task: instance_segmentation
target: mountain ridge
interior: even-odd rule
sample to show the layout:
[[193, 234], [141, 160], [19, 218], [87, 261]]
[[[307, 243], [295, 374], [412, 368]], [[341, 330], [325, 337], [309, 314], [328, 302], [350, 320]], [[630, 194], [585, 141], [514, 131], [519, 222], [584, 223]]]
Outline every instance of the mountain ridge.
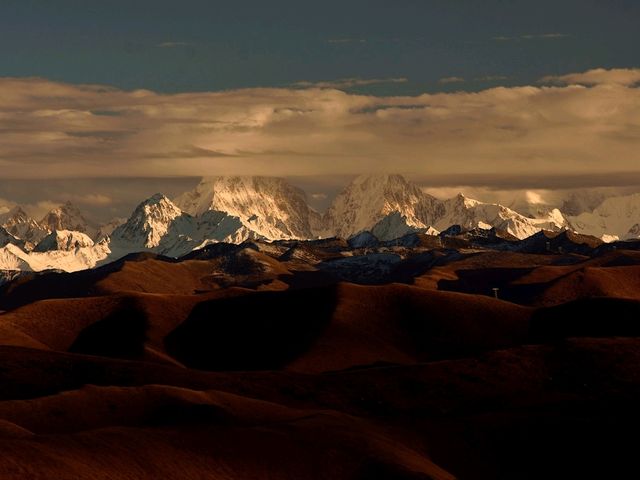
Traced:
[[[437, 235], [457, 224], [462, 231], [497, 230], [522, 241], [541, 231], [591, 233], [602, 239], [637, 238], [640, 234], [640, 194], [607, 198], [594, 211], [574, 216], [565, 215], [557, 208], [537, 209], [538, 217], [524, 215], [503, 205], [478, 201], [460, 194], [445, 201], [434, 197], [400, 175], [359, 175], [339, 193], [323, 216], [308, 206], [305, 192], [279, 177], [257, 177], [228, 176], [206, 177], [192, 190], [184, 193], [172, 200], [159, 192], [139, 204], [125, 221], [113, 221], [101, 227], [86, 219], [79, 209], [68, 202], [52, 210], [39, 222], [32, 219], [19, 205], [0, 215], [0, 270], [29, 269], [37, 271], [49, 268], [72, 271], [88, 268], [115, 260], [131, 253], [145, 251], [178, 258], [213, 243], [241, 243], [248, 240], [312, 240], [317, 238], [340, 237], [346, 239], [368, 232], [378, 241], [387, 242], [412, 234]], [[611, 217], [616, 232], [609, 232], [606, 220]]]

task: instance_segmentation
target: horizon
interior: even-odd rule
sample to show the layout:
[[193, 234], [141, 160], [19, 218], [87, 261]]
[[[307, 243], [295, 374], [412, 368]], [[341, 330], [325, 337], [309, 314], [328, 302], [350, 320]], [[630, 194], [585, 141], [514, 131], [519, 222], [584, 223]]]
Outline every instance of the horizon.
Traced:
[[[517, 211], [528, 204], [559, 208], [573, 195], [585, 195], [583, 189], [588, 186], [592, 195], [600, 195], [602, 200], [611, 197], [640, 193], [640, 175], [633, 172], [613, 176], [571, 175], [564, 177], [532, 177], [522, 178], [506, 176], [495, 178], [492, 186], [487, 185], [485, 175], [470, 176], [464, 177], [464, 184], [458, 176], [446, 175], [429, 177], [392, 172], [329, 176], [221, 175], [221, 177], [264, 177], [281, 178], [303, 191], [310, 207], [322, 214], [327, 210], [335, 198], [358, 176], [400, 175], [409, 182], [417, 185], [424, 192], [440, 200], [452, 199], [459, 194], [484, 203], [499, 204]], [[101, 225], [117, 218], [128, 218], [136, 206], [153, 195], [159, 193], [172, 200], [181, 194], [191, 190], [204, 178], [217, 176], [174, 177], [97, 177], [66, 179], [14, 179], [7, 181], [0, 179], [0, 214], [16, 206], [23, 208], [28, 215], [38, 220], [51, 210], [69, 202], [80, 209], [87, 216]], [[34, 196], [33, 191], [38, 191], [39, 196]]]

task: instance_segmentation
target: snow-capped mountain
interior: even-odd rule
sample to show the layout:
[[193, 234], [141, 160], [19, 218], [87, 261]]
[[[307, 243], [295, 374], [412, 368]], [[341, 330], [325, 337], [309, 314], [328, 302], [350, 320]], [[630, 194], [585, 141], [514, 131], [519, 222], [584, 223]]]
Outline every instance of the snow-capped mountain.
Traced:
[[259, 234], [243, 225], [242, 221], [237, 217], [229, 215], [224, 212], [213, 210], [209, 210], [194, 218], [196, 221], [196, 235], [194, 235], [194, 240], [197, 244], [195, 248], [201, 248], [212, 243], [222, 242], [239, 244], [249, 239], [255, 239], [262, 238]]
[[396, 238], [412, 231], [430, 231], [435, 232], [445, 230], [452, 225], [460, 225], [465, 229], [495, 227], [506, 231], [520, 239], [525, 238], [543, 229], [552, 230], [559, 230], [569, 225], [560, 210], [552, 209], [544, 214], [543, 218], [529, 218], [499, 204], [489, 204], [466, 198], [461, 194], [449, 200], [441, 201], [424, 192], [416, 185], [406, 180], [401, 175], [368, 175], [358, 177], [336, 198], [325, 216], [326, 233], [347, 238], [362, 231], [377, 229], [383, 240]]
[[[495, 228], [519, 239], [527, 238], [543, 230], [577, 232], [597, 236], [607, 241], [623, 238], [640, 238], [640, 194], [607, 198], [594, 209], [571, 217], [541, 201], [524, 198], [524, 214], [500, 204], [486, 203], [460, 195], [447, 200], [436, 199], [399, 175], [366, 175], [355, 178], [335, 199], [323, 217], [307, 206], [305, 194], [282, 179], [263, 177], [213, 177], [203, 179], [195, 189], [178, 197], [175, 203], [159, 193], [139, 204], [127, 220], [117, 219], [97, 229], [74, 206], [68, 203], [48, 213], [41, 222], [35, 221], [19, 207], [4, 210], [0, 217], [0, 271], [40, 271], [50, 269], [73, 271], [89, 268], [115, 260], [130, 253], [146, 251], [177, 257], [216, 242], [240, 243], [248, 239], [280, 240], [287, 239], [312, 239], [320, 236], [350, 238], [350, 243], [364, 246], [397, 239], [411, 233], [437, 235], [439, 231], [469, 231]], [[576, 199], [576, 212], [596, 197], [587, 195]], [[88, 233], [95, 228], [93, 240]]]
[[12, 235], [32, 245], [39, 243], [49, 232], [47, 228], [41, 225], [27, 214], [21, 207], [17, 206], [0, 216], [0, 225], [4, 228]]
[[89, 236], [79, 231], [59, 230], [55, 230], [45, 237], [33, 250], [35, 252], [66, 251], [74, 251], [80, 248], [90, 247], [94, 246], [94, 243]]
[[127, 218], [116, 217], [106, 223], [99, 226], [94, 237], [95, 241], [100, 241], [108, 237], [110, 237], [115, 229], [126, 222]]
[[615, 196], [610, 192], [606, 192], [601, 189], [585, 189], [578, 191], [572, 191], [561, 203], [560, 208], [563, 213], [568, 216], [578, 216], [584, 213], [592, 212], [607, 198]]
[[376, 224], [372, 228], [370, 233], [377, 239], [381, 241], [389, 241], [397, 239], [411, 233], [423, 233], [429, 235], [439, 235], [438, 231], [432, 227], [420, 228], [409, 224], [406, 217], [402, 216], [399, 212], [392, 212], [386, 216]]
[[542, 230], [558, 231], [568, 227], [567, 221], [558, 209], [551, 210], [545, 218], [533, 218], [527, 217], [499, 204], [490, 204], [467, 198], [460, 194], [452, 199], [444, 201], [445, 213], [435, 223], [435, 229], [444, 230], [453, 225], [459, 225], [465, 229], [482, 228], [489, 229], [494, 227], [507, 232], [519, 239], [524, 239]]
[[577, 216], [568, 218], [573, 228], [578, 232], [599, 237], [610, 236], [615, 236], [621, 239], [629, 239], [640, 238], [640, 230], [637, 226], [640, 222], [640, 193], [630, 195], [613, 197], [606, 199], [591, 212], [585, 212]]
[[17, 245], [24, 249], [24, 241], [15, 237], [7, 231], [4, 227], [0, 227], [0, 248], [5, 246], [9, 244]]
[[239, 219], [224, 212], [209, 210], [197, 217], [184, 212], [162, 194], [156, 194], [140, 204], [126, 222], [114, 230], [110, 238], [110, 246], [115, 255], [147, 250], [169, 256], [178, 257], [212, 242], [228, 242], [240, 243], [249, 238], [257, 238], [256, 234], [245, 227]]
[[417, 186], [407, 181], [401, 175], [364, 175], [356, 178], [337, 196], [324, 216], [324, 235], [329, 236], [334, 235], [345, 238], [365, 230], [370, 230], [387, 216], [393, 213], [399, 213], [407, 226], [419, 229], [425, 229], [434, 224], [444, 213], [444, 206], [442, 202], [424, 192]]
[[193, 225], [193, 220], [191, 216], [184, 215], [181, 210], [162, 194], [156, 194], [138, 205], [127, 222], [115, 229], [111, 239], [113, 243], [120, 242], [142, 249], [152, 249], [159, 246], [162, 241], [171, 231], [191, 232]]
[[39, 224], [50, 232], [59, 231], [74, 231], [83, 233], [94, 239], [97, 231], [97, 227], [86, 219], [78, 208], [74, 206], [70, 201], [49, 211], [42, 219]]
[[34, 251], [28, 252], [13, 244], [9, 244], [0, 249], [0, 270], [15, 271], [33, 271], [58, 270], [72, 272], [92, 268], [107, 260], [111, 252], [107, 242], [101, 242], [91, 246], [77, 248], [70, 250], [55, 250], [38, 252]]
[[13, 244], [9, 243], [0, 249], [0, 270], [7, 271], [33, 271], [29, 263], [25, 259], [29, 254], [25, 253], [21, 248]]
[[274, 177], [259, 177], [221, 176], [204, 178], [196, 188], [177, 197], [174, 202], [180, 209], [194, 216], [198, 216], [209, 210], [221, 211], [238, 218], [244, 227], [263, 237], [271, 239], [307, 239], [315, 236], [319, 221], [319, 215], [308, 206], [305, 192], [291, 185], [283, 179]]

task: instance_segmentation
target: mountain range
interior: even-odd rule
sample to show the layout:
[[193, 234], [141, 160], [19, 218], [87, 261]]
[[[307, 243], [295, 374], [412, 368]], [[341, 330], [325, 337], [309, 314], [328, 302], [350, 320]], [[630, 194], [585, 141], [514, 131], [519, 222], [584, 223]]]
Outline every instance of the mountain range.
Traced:
[[115, 219], [104, 226], [88, 220], [82, 212], [69, 202], [50, 211], [39, 221], [32, 218], [19, 205], [0, 215], [0, 270], [7, 272], [55, 270], [74, 271], [92, 268], [135, 252], [149, 251], [171, 257], [180, 257], [213, 243], [241, 243], [247, 240], [308, 240], [333, 237], [348, 239], [364, 233], [380, 241], [390, 241], [412, 233], [437, 235], [455, 225], [461, 230], [494, 229], [521, 241], [542, 231], [572, 231], [597, 237], [605, 241], [640, 238], [640, 194], [606, 198], [591, 210], [584, 211], [579, 199], [572, 199], [570, 214], [555, 208], [533, 205], [518, 212], [503, 205], [480, 202], [460, 194], [448, 200], [437, 199], [399, 175], [364, 175], [356, 178], [337, 196], [323, 215], [309, 206], [304, 192], [279, 177], [206, 177], [193, 189], [172, 200], [159, 193], [140, 203], [128, 219]]

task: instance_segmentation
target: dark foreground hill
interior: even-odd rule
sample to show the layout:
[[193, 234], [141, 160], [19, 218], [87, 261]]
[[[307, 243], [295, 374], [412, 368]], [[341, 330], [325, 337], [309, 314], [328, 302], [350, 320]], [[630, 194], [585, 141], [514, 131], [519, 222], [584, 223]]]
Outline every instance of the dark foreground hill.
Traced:
[[635, 250], [545, 251], [527, 252], [468, 245], [463, 248], [391, 245], [353, 249], [340, 241], [214, 247], [179, 261], [149, 255], [133, 256], [100, 269], [74, 274], [48, 274], [22, 278], [4, 286], [0, 301], [0, 405], [0, 478], [113, 479], [189, 478], [198, 479], [450, 479], [626, 478], [635, 461], [635, 442], [630, 441], [640, 425], [640, 257]]

